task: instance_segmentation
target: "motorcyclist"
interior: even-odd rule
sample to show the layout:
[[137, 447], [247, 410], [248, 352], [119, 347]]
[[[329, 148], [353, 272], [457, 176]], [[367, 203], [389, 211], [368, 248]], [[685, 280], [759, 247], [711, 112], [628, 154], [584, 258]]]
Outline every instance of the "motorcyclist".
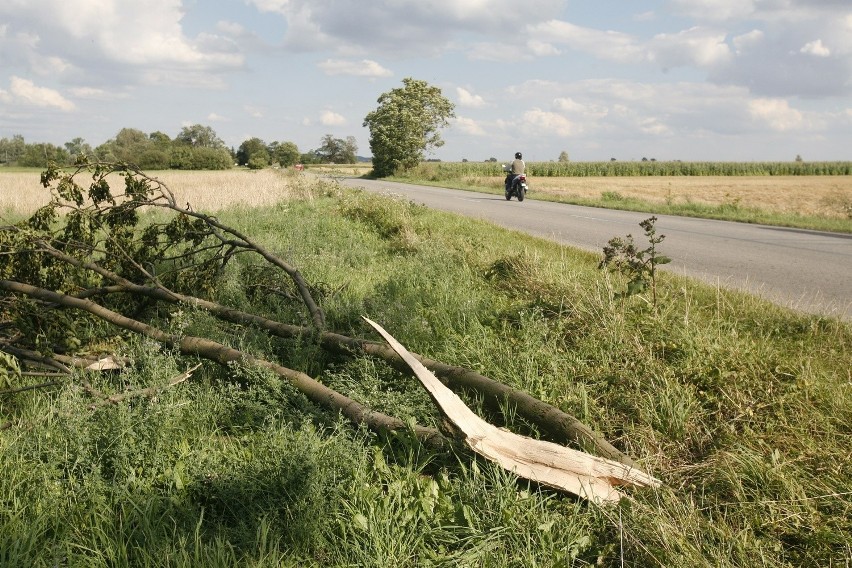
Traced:
[[517, 176], [524, 173], [525, 169], [525, 162], [523, 161], [521, 152], [515, 152], [515, 159], [506, 168], [508, 172], [505, 181], [505, 190], [509, 191], [511, 185]]

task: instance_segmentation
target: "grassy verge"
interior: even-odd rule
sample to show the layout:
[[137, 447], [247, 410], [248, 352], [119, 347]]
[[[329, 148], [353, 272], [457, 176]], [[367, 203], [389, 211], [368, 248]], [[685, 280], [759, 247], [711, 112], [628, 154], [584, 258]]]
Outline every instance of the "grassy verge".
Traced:
[[[617, 507], [604, 509], [523, 482], [467, 454], [435, 454], [403, 436], [388, 440], [358, 431], [319, 411], [285, 384], [257, 368], [204, 366], [191, 380], [152, 399], [90, 409], [91, 400], [78, 386], [83, 376], [55, 388], [0, 396], [0, 455], [0, 565], [17, 566], [745, 566], [845, 566], [852, 557], [852, 468], [848, 450], [852, 437], [852, 325], [788, 311], [748, 295], [717, 289], [668, 274], [659, 275], [659, 309], [653, 312], [642, 298], [612, 299], [625, 283], [597, 269], [598, 256], [419, 207], [314, 184], [311, 197], [260, 209], [230, 208], [218, 216], [287, 257], [315, 285], [333, 330], [372, 338], [360, 315], [377, 320], [410, 349], [449, 363], [468, 366], [559, 406], [597, 428], [666, 484], [659, 490], [635, 491]], [[227, 327], [188, 307], [169, 317], [170, 329], [221, 340], [303, 370], [374, 408], [428, 425], [440, 419], [416, 381], [370, 359], [330, 357], [309, 344], [271, 339], [249, 328]], [[134, 367], [117, 375], [85, 377], [106, 393], [162, 384], [194, 363], [142, 340], [114, 338]], [[237, 265], [217, 287], [221, 301], [288, 320], [300, 313], [286, 298], [258, 292]], [[523, 433], [536, 433], [505, 408], [505, 426]]]

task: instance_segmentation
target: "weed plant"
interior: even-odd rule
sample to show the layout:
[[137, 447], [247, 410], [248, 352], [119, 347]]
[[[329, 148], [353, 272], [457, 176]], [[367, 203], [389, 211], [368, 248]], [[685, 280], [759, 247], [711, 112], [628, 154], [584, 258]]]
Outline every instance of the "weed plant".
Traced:
[[[473, 369], [533, 394], [583, 419], [665, 482], [659, 490], [635, 490], [617, 506], [604, 508], [525, 482], [465, 452], [438, 453], [405, 434], [381, 438], [319, 411], [284, 382], [256, 368], [202, 366], [191, 379], [157, 396], [91, 409], [92, 398], [78, 386], [84, 378], [106, 394], [161, 384], [197, 363], [138, 338], [116, 338], [115, 345], [134, 365], [114, 375], [79, 375], [57, 387], [0, 396], [0, 448], [0, 566], [396, 566], [540, 566], [848, 566], [852, 555], [852, 461], [852, 329], [848, 323], [788, 311], [746, 294], [710, 287], [670, 274], [657, 274], [657, 310], [636, 298], [612, 299], [619, 285], [598, 269], [599, 256], [401, 202], [318, 184], [311, 198], [266, 208], [225, 210], [219, 216], [295, 264], [318, 290], [331, 330], [375, 338], [360, 318], [363, 314], [381, 323], [413, 352]], [[305, 371], [377, 409], [429, 426], [441, 420], [416, 381], [373, 360], [326, 355], [308, 341], [277, 340], [246, 328], [226, 327], [201, 312], [186, 308], [166, 322], [172, 331], [207, 335]], [[248, 266], [235, 263], [217, 289], [222, 301], [284, 319], [307, 318], [281, 285], [275, 294], [246, 285], [258, 281]], [[475, 409], [512, 430], [537, 435], [508, 409], [491, 416], [477, 400], [464, 396]]]

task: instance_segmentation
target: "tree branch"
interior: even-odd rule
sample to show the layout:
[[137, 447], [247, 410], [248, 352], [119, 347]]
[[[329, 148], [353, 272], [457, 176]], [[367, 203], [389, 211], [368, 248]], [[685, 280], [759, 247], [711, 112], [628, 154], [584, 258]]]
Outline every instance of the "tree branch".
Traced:
[[[355, 424], [363, 424], [377, 432], [406, 430], [409, 426], [400, 419], [370, 409], [350, 398], [327, 387], [304, 373], [244, 353], [238, 350], [208, 339], [194, 336], [179, 336], [119, 314], [89, 300], [82, 299], [22, 283], [0, 279], [0, 289], [12, 293], [21, 294], [47, 302], [87, 312], [111, 324], [155, 340], [168, 346], [178, 348], [182, 354], [198, 356], [224, 365], [230, 362], [239, 362], [268, 369], [287, 380], [311, 401], [323, 407], [338, 411]], [[423, 443], [440, 448], [446, 447], [449, 441], [435, 429], [415, 425], [414, 433]]]
[[[519, 415], [539, 427], [560, 442], [571, 441], [586, 449], [594, 449], [597, 454], [633, 467], [635, 461], [607, 441], [605, 437], [573, 416], [522, 391], [510, 387], [467, 368], [450, 365], [412, 353], [415, 357], [447, 384], [456, 388], [470, 389], [484, 396], [488, 404], [495, 408], [506, 402], [516, 407]], [[76, 266], [89, 269], [118, 284], [118, 289], [168, 302], [178, 302], [202, 308], [219, 318], [233, 323], [254, 325], [274, 335], [287, 338], [308, 336], [313, 332], [304, 327], [281, 323], [261, 316], [226, 307], [214, 302], [177, 293], [162, 287], [146, 287], [135, 284], [91, 262], [85, 262], [48, 247], [47, 252]], [[354, 338], [325, 331], [318, 336], [321, 346], [330, 351], [347, 355], [359, 352], [385, 360], [402, 372], [409, 373], [410, 369], [392, 349], [383, 343]]]

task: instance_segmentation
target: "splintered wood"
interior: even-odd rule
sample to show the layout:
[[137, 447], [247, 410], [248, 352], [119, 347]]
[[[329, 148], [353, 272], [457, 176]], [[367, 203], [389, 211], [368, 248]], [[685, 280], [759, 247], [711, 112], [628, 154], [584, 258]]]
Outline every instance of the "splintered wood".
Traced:
[[465, 437], [465, 441], [473, 451], [523, 478], [585, 498], [597, 504], [618, 502], [623, 495], [616, 490], [615, 486], [658, 487], [661, 481], [639, 470], [616, 461], [595, 456], [557, 444], [519, 435], [497, 427], [483, 420], [467, 407], [461, 399], [442, 383], [382, 327], [368, 318], [363, 318], [374, 327], [409, 366], [444, 414]]

